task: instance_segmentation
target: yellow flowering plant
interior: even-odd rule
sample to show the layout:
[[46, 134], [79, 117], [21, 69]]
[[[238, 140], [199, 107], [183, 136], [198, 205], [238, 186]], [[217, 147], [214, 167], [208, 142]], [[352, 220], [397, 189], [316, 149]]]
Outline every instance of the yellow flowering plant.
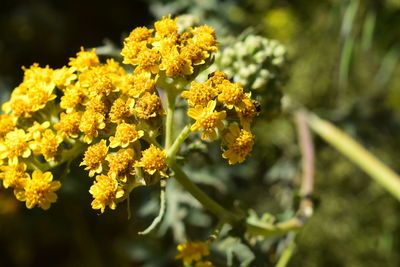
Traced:
[[[251, 153], [255, 137], [251, 130], [252, 119], [260, 113], [259, 104], [240, 83], [234, 83], [226, 73], [217, 70], [207, 73], [207, 69], [213, 62], [218, 43], [213, 28], [207, 25], [191, 27], [185, 30], [178, 29], [177, 19], [169, 15], [154, 23], [154, 29], [138, 26], [125, 39], [121, 53], [125, 66], [113, 59], [102, 61], [96, 53], [96, 49], [87, 50], [83, 48], [61, 68], [41, 67], [36, 63], [24, 70], [23, 81], [13, 90], [10, 99], [1, 106], [4, 113], [0, 115], [0, 177], [5, 188], [12, 188], [17, 199], [26, 203], [26, 207], [30, 209], [36, 206], [46, 210], [57, 200], [56, 192], [61, 186], [62, 177], [53, 176], [53, 170], [77, 159], [94, 183], [88, 190], [93, 198], [91, 206], [102, 213], [109, 209], [114, 210], [120, 202], [128, 200], [133, 188], [161, 183], [163, 189], [168, 179], [175, 179], [208, 210], [220, 219], [221, 225], [228, 224], [249, 234], [269, 236], [283, 233], [298, 227], [296, 220], [273, 225], [248, 217], [245, 212], [228, 210], [212, 199], [190, 180], [182, 169], [179, 157], [189, 136], [208, 143], [213, 142], [221, 147], [221, 156], [230, 165], [243, 163]], [[209, 254], [208, 245], [189, 241], [178, 246], [180, 254], [176, 257], [182, 260], [184, 265], [213, 266], [211, 262], [202, 258]], [[160, 221], [164, 213], [161, 206], [159, 215], [144, 233], [151, 231]], [[177, 116], [176, 110], [184, 111], [185, 118]], [[180, 118], [184, 123], [175, 123]]]

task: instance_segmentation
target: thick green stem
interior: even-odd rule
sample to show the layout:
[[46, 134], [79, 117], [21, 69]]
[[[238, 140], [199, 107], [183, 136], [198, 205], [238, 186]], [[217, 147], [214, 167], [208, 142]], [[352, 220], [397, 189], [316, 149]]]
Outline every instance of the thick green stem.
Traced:
[[[234, 226], [235, 225], [240, 224], [243, 218], [240, 216], [226, 209], [209, 197], [196, 185], [195, 185], [181, 169], [173, 159], [169, 158], [169, 164], [170, 168], [174, 171], [176, 180], [194, 197], [202, 204], [204, 208], [208, 210], [223, 221], [228, 223]], [[302, 221], [296, 217], [287, 221], [275, 224], [269, 224], [261, 222], [245, 222], [246, 226], [246, 230], [248, 234], [254, 235], [258, 235], [266, 237], [281, 235], [293, 230], [299, 230], [303, 225]]]
[[167, 92], [167, 102], [168, 100], [167, 107], [166, 127], [165, 144], [165, 148], [167, 151], [172, 144], [174, 136], [173, 135], [174, 118], [175, 104], [176, 96], [175, 91], [171, 90]]
[[169, 149], [168, 148], [167, 154], [168, 152], [168, 157], [173, 158], [178, 152], [182, 144], [190, 133], [190, 129], [191, 125], [189, 124], [184, 127]]
[[204, 208], [208, 209], [210, 212], [219, 217], [226, 220], [227, 222], [232, 223], [238, 219], [237, 215], [227, 210], [212, 199], [207, 196], [198, 186], [193, 183], [181, 169], [177, 164], [173, 158], [169, 158], [169, 167], [174, 171], [176, 180], [194, 197], [202, 204]]
[[393, 171], [365, 149], [353, 139], [330, 123], [319, 118], [315, 115], [310, 115], [308, 118], [308, 122], [311, 128], [326, 141], [346, 156], [368, 174], [400, 201], [400, 177]]

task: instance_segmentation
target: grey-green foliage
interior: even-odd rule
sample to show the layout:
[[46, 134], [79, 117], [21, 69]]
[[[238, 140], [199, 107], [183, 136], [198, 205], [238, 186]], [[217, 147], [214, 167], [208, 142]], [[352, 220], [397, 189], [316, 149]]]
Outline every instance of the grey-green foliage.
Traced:
[[263, 91], [267, 90], [270, 87], [282, 85], [282, 69], [286, 62], [286, 49], [280, 42], [256, 35], [248, 35], [244, 40], [236, 42], [234, 44], [227, 47], [217, 54], [215, 64], [219, 68], [229, 75], [234, 77], [234, 82], [240, 82], [243, 86], [252, 90]]

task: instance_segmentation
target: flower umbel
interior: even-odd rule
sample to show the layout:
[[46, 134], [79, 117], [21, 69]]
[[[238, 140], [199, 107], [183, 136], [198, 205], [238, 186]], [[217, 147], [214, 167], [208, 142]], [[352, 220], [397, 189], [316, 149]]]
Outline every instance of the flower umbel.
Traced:
[[56, 203], [57, 195], [53, 192], [58, 190], [61, 186], [61, 183], [58, 181], [53, 181], [53, 176], [51, 172], [47, 172], [43, 173], [39, 170], [35, 170], [32, 174], [32, 178], [28, 179], [23, 189], [18, 189], [15, 193], [18, 200], [26, 202], [26, 207], [31, 210], [33, 207], [38, 206], [44, 210], [50, 209], [51, 203]]

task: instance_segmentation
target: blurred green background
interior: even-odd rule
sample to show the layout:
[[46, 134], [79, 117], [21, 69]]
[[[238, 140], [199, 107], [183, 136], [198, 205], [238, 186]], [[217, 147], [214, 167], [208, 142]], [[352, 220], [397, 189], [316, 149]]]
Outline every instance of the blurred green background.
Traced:
[[[195, 179], [212, 196], [228, 207], [233, 199], [239, 199], [242, 206], [252, 208], [259, 213], [269, 212], [281, 219], [289, 217], [295, 209], [301, 162], [295, 128], [289, 110], [302, 106], [335, 123], [399, 173], [400, 143], [400, 0], [329, 0], [325, 1], [309, 0], [277, 1], [239, 0], [219, 1], [214, 0], [134, 1], [56, 1], [44, 0], [20, 1], [2, 0], [0, 11], [0, 88], [2, 102], [23, 77], [21, 67], [37, 62], [42, 66], [61, 67], [82, 47], [100, 47], [106, 38], [119, 47], [125, 36], [136, 26], [151, 25], [155, 19], [168, 14], [191, 14], [217, 29], [218, 38], [222, 40], [230, 35], [237, 36], [250, 27], [253, 33], [279, 40], [287, 47], [288, 61], [284, 74], [287, 78], [283, 86], [282, 114], [272, 119], [259, 118], [255, 123], [256, 145], [251, 158], [240, 166], [227, 166], [214, 147], [202, 148], [188, 158], [209, 164], [206, 171], [195, 164], [189, 167], [196, 171]], [[127, 219], [126, 204], [119, 205], [118, 210], [99, 215], [90, 208], [90, 197], [88, 190], [92, 181], [78, 167], [77, 161], [70, 176], [63, 183], [57, 203], [47, 212], [38, 209], [27, 210], [22, 203], [15, 200], [10, 190], [0, 189], [0, 266], [180, 266], [174, 259], [176, 243], [186, 236], [192, 239], [205, 239], [215, 224], [214, 219], [200, 210], [198, 204], [187, 195], [180, 195], [179, 187], [171, 180], [168, 186], [169, 216], [159, 231], [148, 236], [138, 236], [137, 232], [144, 229], [157, 211], [158, 199], [158, 187], [136, 188], [131, 199], [132, 219]], [[345, 158], [315, 135], [316, 155], [315, 214], [297, 236], [297, 248], [289, 266], [400, 266], [400, 205], [396, 200]], [[279, 255], [283, 236], [257, 246], [253, 252], [257, 258], [250, 266], [272, 266]], [[220, 266], [225, 266], [225, 256], [215, 246], [211, 258]]]

